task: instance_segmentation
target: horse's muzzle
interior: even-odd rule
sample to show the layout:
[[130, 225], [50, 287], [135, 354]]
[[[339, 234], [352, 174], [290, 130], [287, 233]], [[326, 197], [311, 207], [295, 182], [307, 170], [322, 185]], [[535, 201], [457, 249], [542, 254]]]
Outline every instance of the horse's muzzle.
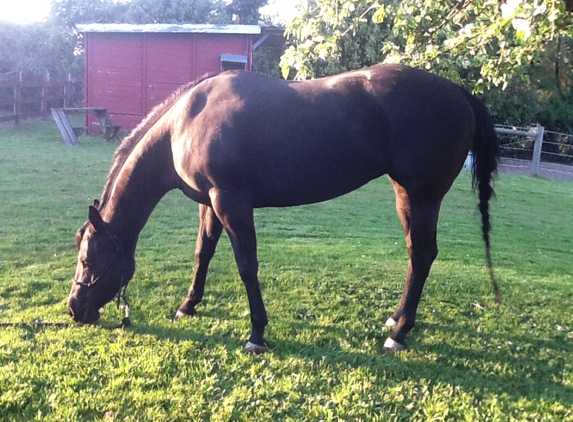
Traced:
[[68, 312], [74, 321], [86, 324], [90, 324], [96, 322], [100, 317], [99, 310], [93, 307], [87, 306], [80, 306], [79, 301], [76, 299], [70, 298], [68, 305]]

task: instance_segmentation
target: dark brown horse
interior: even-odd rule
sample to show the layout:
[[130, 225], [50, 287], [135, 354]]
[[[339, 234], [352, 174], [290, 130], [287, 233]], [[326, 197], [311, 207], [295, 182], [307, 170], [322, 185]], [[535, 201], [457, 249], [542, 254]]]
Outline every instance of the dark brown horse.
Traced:
[[437, 253], [436, 232], [441, 202], [459, 173], [470, 150], [474, 158], [473, 178], [478, 190], [483, 232], [489, 265], [489, 229], [488, 202], [493, 193], [492, 178], [497, 166], [498, 145], [490, 116], [481, 102], [463, 89], [443, 78], [415, 69], [393, 65], [380, 65], [331, 77], [303, 82], [286, 82], [247, 72], [230, 71], [184, 86], [149, 115], [120, 145], [100, 201], [89, 208], [89, 219], [77, 232], [78, 262], [68, 306], [69, 312], [75, 321], [91, 323], [99, 318], [99, 309], [121, 292], [136, 271], [134, 257], [138, 236], [155, 206], [167, 191], [178, 189], [199, 204], [200, 224], [195, 255], [196, 262], [192, 284], [185, 300], [179, 308], [176, 316], [193, 315], [197, 304], [202, 300], [208, 266], [224, 228], [230, 238], [240, 276], [245, 285], [250, 307], [252, 330], [246, 349], [256, 352], [266, 351], [264, 331], [268, 321], [259, 286], [256, 236], [252, 209], [259, 207], [285, 207], [319, 202], [343, 195], [384, 174], [389, 175], [396, 194], [396, 208], [405, 233], [410, 258], [404, 290], [399, 306], [386, 324], [396, 326], [383, 347], [386, 352], [404, 348], [406, 334], [412, 329], [424, 284]]

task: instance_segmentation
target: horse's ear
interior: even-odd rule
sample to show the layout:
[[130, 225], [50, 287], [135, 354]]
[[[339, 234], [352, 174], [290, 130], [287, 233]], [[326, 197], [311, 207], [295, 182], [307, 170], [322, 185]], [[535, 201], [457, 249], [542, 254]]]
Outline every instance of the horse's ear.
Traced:
[[94, 199], [93, 207], [94, 207], [99, 210], [100, 208], [100, 201], [98, 199]]
[[89, 206], [89, 220], [91, 224], [92, 224], [96, 231], [103, 230], [105, 224], [98, 209], [93, 206]]

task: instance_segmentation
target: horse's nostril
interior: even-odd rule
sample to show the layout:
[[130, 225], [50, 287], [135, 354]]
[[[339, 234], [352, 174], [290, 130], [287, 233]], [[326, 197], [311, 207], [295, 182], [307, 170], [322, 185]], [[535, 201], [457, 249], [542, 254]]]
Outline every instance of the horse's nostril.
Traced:
[[79, 317], [80, 314], [75, 314], [77, 313], [73, 311], [75, 310], [70, 306], [68, 306], [68, 313], [74, 322], [81, 322], [81, 321]]

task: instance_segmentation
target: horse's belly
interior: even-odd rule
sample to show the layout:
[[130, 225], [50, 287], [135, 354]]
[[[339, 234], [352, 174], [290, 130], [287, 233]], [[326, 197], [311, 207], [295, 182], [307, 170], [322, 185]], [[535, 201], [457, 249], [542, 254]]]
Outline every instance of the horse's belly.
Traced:
[[206, 205], [210, 205], [210, 198], [207, 192], [201, 192], [191, 187], [186, 183], [181, 186], [180, 190], [181, 190], [187, 197], [195, 202]]
[[321, 202], [338, 197], [355, 190], [372, 180], [384, 174], [384, 169], [380, 167], [372, 168], [368, 166], [340, 169], [333, 165], [330, 171], [316, 172], [311, 171], [294, 173], [277, 171], [268, 173], [263, 180], [259, 180], [253, 187], [253, 201], [255, 207], [280, 207], [300, 205]]

